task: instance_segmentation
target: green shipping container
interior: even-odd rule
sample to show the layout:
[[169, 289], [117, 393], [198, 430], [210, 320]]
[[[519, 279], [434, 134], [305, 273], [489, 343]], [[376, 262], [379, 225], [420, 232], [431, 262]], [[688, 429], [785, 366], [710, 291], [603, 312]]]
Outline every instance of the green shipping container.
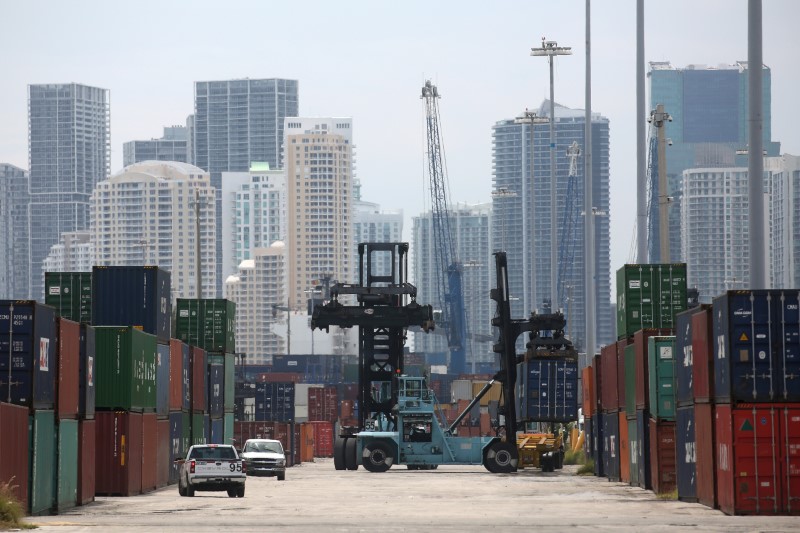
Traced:
[[344, 365], [344, 381], [347, 383], [359, 383], [359, 364], [348, 364], [350, 363]]
[[631, 417], [636, 415], [636, 388], [635, 345], [631, 344], [624, 347], [624, 379], [625, 401], [625, 406], [626, 416]]
[[687, 309], [687, 272], [685, 263], [674, 264], [647, 264], [639, 265], [633, 264], [625, 265], [617, 271], [617, 330], [619, 339], [630, 337], [638, 330], [646, 328], [675, 328], [675, 314]]
[[56, 483], [57, 491], [57, 508], [59, 512], [77, 506], [78, 466], [78, 421], [62, 419], [57, 424], [57, 479]]
[[226, 413], [234, 411], [235, 397], [235, 354], [225, 354], [224, 367], [224, 410]]
[[191, 416], [192, 420], [191, 427], [191, 440], [190, 445], [202, 444], [206, 444], [206, 431], [205, 422], [207, 418], [203, 413], [193, 413]]
[[675, 336], [655, 336], [648, 339], [648, 359], [649, 401], [651, 416], [659, 420], [675, 421], [675, 361], [674, 357], [675, 347]]
[[192, 429], [192, 416], [187, 412], [182, 412], [182, 427], [181, 450], [181, 456], [185, 457], [191, 444]]
[[55, 308], [59, 316], [76, 322], [92, 324], [92, 272], [45, 272], [45, 303]]
[[56, 455], [55, 450], [55, 421], [54, 410], [42, 411], [36, 410], [30, 418], [31, 452], [29, 488], [30, 515], [37, 515], [50, 514], [53, 509], [55, 496], [54, 477]]
[[637, 420], [636, 418], [627, 420], [628, 428], [628, 434], [629, 444], [628, 448], [629, 452], [630, 476], [630, 486], [639, 486], [639, 466], [638, 464], [640, 452], [639, 447], [643, 444], [638, 440], [637, 427]]
[[233, 443], [234, 435], [234, 413], [225, 413], [223, 420], [224, 425], [223, 432], [223, 444], [238, 444], [238, 447], [242, 447], [243, 443]]
[[235, 353], [235, 303], [225, 299], [177, 299], [176, 335], [178, 339], [191, 345], [200, 347], [210, 352], [218, 352]]
[[137, 412], [154, 410], [156, 406], [156, 337], [132, 327], [96, 326], [96, 409], [119, 409]]

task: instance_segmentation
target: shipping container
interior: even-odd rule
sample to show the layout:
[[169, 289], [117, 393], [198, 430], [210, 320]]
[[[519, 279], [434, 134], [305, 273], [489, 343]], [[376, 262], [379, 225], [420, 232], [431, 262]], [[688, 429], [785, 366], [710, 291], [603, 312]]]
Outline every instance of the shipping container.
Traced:
[[223, 444], [224, 438], [224, 423], [223, 418], [210, 418], [210, 443], [215, 444]]
[[[777, 290], [775, 298], [777, 305], [777, 320], [781, 325], [777, 335], [779, 340], [775, 354], [776, 358], [776, 365], [779, 370], [777, 378], [779, 391], [778, 399], [783, 402], [800, 402], [800, 349], [800, 289], [792, 290]], [[800, 504], [799, 500], [795, 505]]]
[[191, 408], [190, 383], [189, 374], [190, 368], [190, 347], [184, 343], [176, 339], [171, 339], [169, 345], [169, 410], [174, 411]]
[[648, 339], [648, 373], [649, 409], [651, 416], [657, 420], [675, 420], [675, 397], [674, 374], [675, 361], [674, 356], [675, 337], [654, 336]]
[[633, 343], [635, 347], [636, 371], [636, 409], [649, 410], [649, 383], [648, 350], [649, 338], [653, 336], [669, 336], [674, 335], [674, 330], [665, 328], [659, 329], [650, 328], [637, 331], [633, 337]]
[[577, 360], [564, 358], [546, 358], [539, 357], [529, 359], [519, 365], [518, 376], [520, 411], [518, 415], [519, 420], [532, 421], [567, 422], [577, 420], [578, 410], [578, 377]]
[[58, 352], [57, 356], [58, 366], [56, 404], [56, 414], [58, 419], [72, 419], [77, 418], [79, 412], [80, 372], [80, 325], [76, 322], [62, 318], [57, 318], [58, 336]]
[[297, 373], [272, 372], [261, 373], [257, 375], [256, 380], [257, 382], [272, 383], [284, 382], [298, 383], [302, 383], [305, 375]]
[[598, 411], [594, 416], [592, 420], [593, 436], [592, 434], [593, 443], [592, 445], [594, 453], [594, 475], [600, 477], [606, 476], [605, 464], [606, 466], [604, 434], [603, 435], [605, 415]]
[[651, 480], [653, 491], [657, 494], [669, 493], [676, 489], [676, 454], [675, 421], [660, 421], [650, 418], [649, 422], [650, 438], [650, 462]]
[[359, 364], [352, 364], [348, 363], [343, 365], [343, 378], [345, 383], [357, 383], [359, 380]]
[[678, 494], [678, 500], [692, 502], [697, 502], [697, 488], [696, 484], [697, 470], [696, 439], [696, 422], [694, 405], [688, 405], [677, 409], [676, 414], [676, 479]]
[[189, 448], [192, 444], [192, 429], [193, 413], [183, 411], [182, 414], [182, 453], [185, 455]]
[[234, 439], [234, 413], [225, 413], [223, 417], [224, 424], [223, 431], [223, 444], [234, 444], [235, 446]]
[[[343, 375], [342, 356], [327, 354], [299, 354], [297, 355], [274, 355], [272, 372], [283, 373], [292, 373], [301, 374], [305, 383], [332, 383], [341, 381]], [[404, 373], [409, 367], [414, 365], [406, 355], [404, 362]], [[356, 367], [356, 382], [357, 380], [357, 365]]]
[[156, 347], [156, 413], [160, 418], [164, 418], [168, 416], [170, 408], [170, 348], [169, 344], [164, 344], [158, 343]]
[[585, 417], [583, 426], [584, 436], [583, 450], [587, 458], [590, 459], [595, 460], [594, 438], [593, 421], [593, 417]]
[[599, 413], [603, 411], [602, 402], [603, 387], [602, 378], [602, 372], [601, 368], [602, 362], [602, 348], [601, 353], [595, 355], [592, 359], [592, 366], [591, 364], [594, 389], [594, 395], [596, 400], [594, 412]]
[[95, 467], [96, 435], [96, 420], [79, 420], [78, 453], [78, 505], [85, 505], [94, 501], [95, 497], [96, 481]]
[[228, 413], [233, 412], [234, 407], [235, 389], [235, 369], [236, 355], [229, 353], [224, 356], [224, 408], [224, 412]]
[[94, 327], [86, 324], [80, 324], [80, 330], [79, 387], [79, 416], [84, 419], [94, 419], [96, 397], [95, 381], [96, 347], [96, 336]]
[[693, 367], [692, 388], [695, 403], [710, 403], [714, 397], [714, 383], [715, 379], [714, 360], [714, 345], [716, 344], [713, 332], [713, 311], [711, 307], [705, 307], [692, 315], [692, 347]]
[[333, 457], [334, 435], [334, 426], [332, 422], [320, 421], [314, 421], [307, 423], [313, 428], [314, 434], [314, 457]]
[[94, 266], [92, 273], [92, 317], [94, 326], [132, 326], [154, 336], [162, 343], [169, 343], [171, 328], [171, 290], [170, 273], [155, 266]]
[[57, 460], [56, 491], [56, 508], [59, 513], [77, 505], [78, 493], [78, 462], [79, 458], [78, 443], [78, 420], [63, 419], [58, 421], [57, 427], [57, 441], [56, 456]]
[[781, 508], [783, 513], [794, 515], [800, 514], [800, 403], [785, 404], [779, 410], [780, 423], [781, 445], [782, 450], [780, 454], [781, 460], [780, 469], [781, 473]]
[[693, 351], [692, 316], [700, 310], [696, 306], [676, 315], [675, 364], [675, 398], [677, 407], [693, 405], [694, 401], [693, 392]]
[[630, 337], [638, 330], [645, 328], [675, 328], [675, 314], [686, 310], [688, 304], [686, 268], [686, 263], [674, 264], [644, 264], [640, 265], [630, 264], [625, 265], [617, 271], [617, 332], [620, 339]]
[[23, 405], [33, 409], [48, 410], [54, 408], [55, 398], [55, 390], [58, 366], [57, 357], [57, 331], [55, 309], [29, 300], [0, 300], [0, 354], [11, 354], [0, 358], [0, 397], [14, 404]]
[[208, 385], [207, 352], [201, 348], [193, 346], [191, 350], [192, 361], [191, 388], [191, 410], [194, 412], [205, 412], [208, 407], [207, 395]]
[[[502, 387], [499, 381], [495, 381], [487, 393], [480, 399], [479, 404], [480, 406], [484, 407], [488, 406], [490, 401], [499, 401], [502, 394]], [[488, 381], [481, 380], [472, 382], [472, 398], [476, 397], [487, 383]]]
[[337, 419], [339, 410], [338, 391], [335, 386], [329, 386], [325, 387], [313, 387], [308, 389], [308, 411], [307, 416], [310, 421], [324, 421], [333, 422]]
[[30, 451], [29, 442], [30, 438], [29, 429], [29, 416], [27, 407], [6, 403], [0, 403], [0, 428], [2, 428], [2, 438], [0, 438], [0, 484], [9, 483], [12, 488], [12, 493], [20, 503], [23, 509], [28, 509], [29, 472], [28, 467], [28, 456]]
[[203, 444], [208, 443], [207, 437], [206, 422], [209, 418], [201, 412], [193, 412], [191, 416], [191, 441], [190, 445]]
[[303, 423], [301, 424], [296, 424], [296, 429], [298, 430], [299, 456], [300, 462], [314, 462], [314, 438], [315, 436], [314, 427], [308, 423]]
[[620, 481], [619, 435], [619, 413], [615, 411], [602, 414], [603, 422], [603, 429], [602, 433], [603, 441], [603, 464], [606, 477], [611, 481]]
[[292, 421], [295, 413], [294, 398], [294, 383], [257, 383], [255, 390], [255, 419], [258, 421]]
[[79, 323], [92, 324], [92, 272], [45, 272], [45, 304], [54, 307], [59, 316]]
[[582, 414], [587, 419], [593, 416], [597, 405], [596, 391], [594, 385], [594, 372], [592, 366], [588, 366], [582, 369]]
[[619, 452], [620, 474], [620, 481], [624, 483], [630, 483], [631, 479], [630, 470], [630, 454], [627, 415], [624, 411], [619, 411], [619, 421], [618, 425], [619, 431]]
[[96, 408], [109, 410], [152, 411], [156, 406], [156, 337], [131, 327], [116, 327], [104, 326], [95, 328], [96, 346], [96, 370], [98, 378], [96, 382]]
[[141, 420], [142, 424], [142, 434], [141, 471], [141, 493], [146, 493], [154, 490], [157, 486], [157, 452], [158, 436], [157, 415], [154, 413], [143, 413]]
[[628, 417], [635, 418], [636, 406], [636, 360], [635, 345], [631, 344], [624, 347], [624, 357], [620, 364], [624, 369], [625, 411]]
[[171, 442], [170, 419], [157, 420], [157, 433], [155, 451], [156, 449], [156, 486], [159, 488], [166, 486], [169, 482], [171, 466], [171, 453], [170, 446]]
[[618, 389], [617, 394], [617, 410], [625, 410], [626, 406], [625, 387], [625, 347], [632, 343], [632, 341], [629, 337], [618, 341], [616, 344], [616, 363], [615, 367], [617, 375], [616, 380]]
[[716, 430], [713, 403], [694, 404], [695, 414], [695, 425], [696, 429], [695, 434], [696, 474], [696, 491], [698, 502], [712, 508], [716, 508], [716, 469], [715, 458]]
[[184, 437], [184, 419], [189, 417], [184, 412], [174, 411], [169, 414], [169, 481], [170, 485], [178, 482], [179, 476], [180, 466], [174, 463], [176, 459], [185, 458], [185, 453], [188, 449], [184, 447], [189, 439]]
[[141, 493], [142, 477], [143, 426], [141, 413], [122, 411], [99, 411], [95, 413], [96, 429], [96, 453], [95, 457], [96, 495], [107, 495], [132, 496]]
[[607, 412], [618, 410], [619, 400], [617, 377], [617, 347], [615, 343], [609, 345], [602, 347], [600, 356], [601, 360], [599, 367], [600, 377], [599, 393], [602, 411]]
[[639, 487], [645, 489], [652, 489], [651, 471], [650, 468], [650, 421], [649, 414], [644, 410], [637, 410], [636, 415], [636, 419], [638, 442], [638, 456], [637, 461], [639, 469], [638, 479]]
[[53, 410], [34, 410], [29, 420], [30, 450], [31, 455], [28, 499], [29, 505], [29, 514], [34, 516], [50, 514], [54, 507], [56, 492], [55, 482], [56, 462], [56, 454], [55, 415]]
[[235, 332], [236, 328], [235, 313], [236, 306], [234, 302], [224, 299], [186, 299], [178, 298], [176, 304], [177, 308], [176, 335], [178, 339], [188, 344], [200, 347], [209, 352], [224, 352], [235, 353]]
[[472, 381], [464, 379], [457, 379], [452, 382], [451, 387], [451, 401], [456, 402], [460, 400], [470, 400], [473, 398]]
[[206, 410], [212, 418], [220, 418], [224, 412], [224, 355], [207, 354], [208, 362], [208, 387], [206, 396], [208, 404]]
[[628, 448], [629, 462], [630, 484], [632, 486], [640, 486], [639, 477], [640, 473], [639, 464], [640, 450], [641, 442], [638, 437], [636, 416], [634, 412], [633, 418], [627, 417], [628, 437]]

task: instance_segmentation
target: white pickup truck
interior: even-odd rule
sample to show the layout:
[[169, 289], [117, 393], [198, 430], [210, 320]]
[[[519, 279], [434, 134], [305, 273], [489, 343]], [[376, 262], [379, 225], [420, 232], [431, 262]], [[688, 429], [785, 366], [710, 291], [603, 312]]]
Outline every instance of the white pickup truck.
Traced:
[[190, 446], [186, 458], [176, 460], [181, 466], [178, 487], [179, 495], [193, 497], [196, 491], [227, 491], [228, 497], [245, 497], [246, 464], [239, 456], [235, 448], [230, 445], [205, 444]]

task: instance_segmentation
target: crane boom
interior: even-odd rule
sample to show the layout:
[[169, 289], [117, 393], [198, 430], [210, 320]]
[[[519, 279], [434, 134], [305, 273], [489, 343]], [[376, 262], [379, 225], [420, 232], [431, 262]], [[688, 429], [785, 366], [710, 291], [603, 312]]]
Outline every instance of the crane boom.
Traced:
[[446, 333], [450, 355], [449, 369], [451, 373], [461, 374], [465, 371], [467, 328], [462, 283], [463, 265], [458, 261], [455, 241], [451, 228], [451, 218], [448, 199], [446, 170], [439, 127], [440, 119], [438, 104], [439, 95], [437, 87], [429, 80], [423, 85], [421, 97], [425, 102], [429, 184], [431, 195], [432, 224], [435, 261], [434, 266], [438, 296], [442, 311], [442, 326]]

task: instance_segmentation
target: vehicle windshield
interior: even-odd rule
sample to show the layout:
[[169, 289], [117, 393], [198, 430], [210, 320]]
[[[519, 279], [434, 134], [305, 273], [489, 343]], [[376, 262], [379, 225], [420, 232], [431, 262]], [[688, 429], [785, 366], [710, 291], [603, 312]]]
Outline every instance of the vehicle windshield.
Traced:
[[227, 446], [223, 447], [202, 447], [193, 449], [189, 458], [191, 459], [212, 460], [233, 460], [237, 459], [235, 450], [232, 447]]
[[243, 451], [244, 453], [251, 452], [266, 452], [283, 454], [283, 450], [281, 444], [278, 442], [247, 442]]

